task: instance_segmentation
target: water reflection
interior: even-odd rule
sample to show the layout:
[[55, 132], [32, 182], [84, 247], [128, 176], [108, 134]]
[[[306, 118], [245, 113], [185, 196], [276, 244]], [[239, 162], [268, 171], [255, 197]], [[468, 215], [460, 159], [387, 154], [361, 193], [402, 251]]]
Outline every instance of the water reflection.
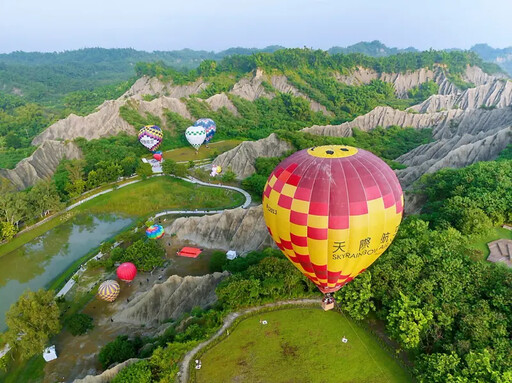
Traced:
[[77, 260], [99, 245], [105, 240], [113, 236], [131, 223], [131, 219], [106, 214], [104, 215], [79, 215], [53, 229], [31, 241], [22, 247], [0, 258], [0, 331], [5, 330], [5, 313], [8, 309], [26, 289], [35, 290], [46, 286], [56, 277], [67, 269]]

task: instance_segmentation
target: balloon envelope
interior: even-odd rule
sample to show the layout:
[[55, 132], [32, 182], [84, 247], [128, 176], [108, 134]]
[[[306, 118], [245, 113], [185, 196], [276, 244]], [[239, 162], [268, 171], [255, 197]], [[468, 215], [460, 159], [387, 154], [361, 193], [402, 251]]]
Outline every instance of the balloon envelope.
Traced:
[[205, 140], [206, 136], [206, 133], [204, 128], [200, 126], [191, 126], [186, 129], [185, 134], [187, 140], [196, 150], [202, 145]]
[[120, 290], [120, 286], [118, 282], [114, 280], [105, 280], [100, 286], [98, 290], [97, 295], [98, 298], [109, 302], [113, 302], [117, 297], [119, 294]]
[[146, 229], [146, 234], [149, 239], [160, 239], [164, 234], [164, 230], [162, 226], [157, 224], [151, 226]]
[[272, 237], [285, 256], [324, 293], [333, 293], [350, 281], [374, 262], [389, 246], [398, 230], [403, 210], [403, 193], [396, 175], [386, 163], [371, 153], [354, 147], [333, 145], [306, 149], [295, 153], [281, 162], [274, 170], [266, 183], [262, 202], [265, 222]]
[[161, 143], [163, 138], [163, 134], [161, 130], [158, 126], [154, 125], [147, 125], [140, 129], [138, 134], [138, 138], [141, 144], [151, 151], [156, 150]]
[[195, 122], [193, 126], [200, 126], [204, 128], [206, 133], [206, 136], [204, 141], [205, 143], [209, 143], [213, 137], [216, 132], [216, 125], [214, 121], [212, 119], [208, 118], [201, 118]]
[[116, 272], [119, 279], [123, 281], [130, 282], [134, 279], [137, 273], [137, 271], [136, 267], [133, 263], [129, 262], [124, 262], [126, 263], [122, 263], [117, 269]]
[[162, 155], [158, 153], [155, 153], [153, 156], [153, 158], [159, 161], [163, 160], [162, 159]]

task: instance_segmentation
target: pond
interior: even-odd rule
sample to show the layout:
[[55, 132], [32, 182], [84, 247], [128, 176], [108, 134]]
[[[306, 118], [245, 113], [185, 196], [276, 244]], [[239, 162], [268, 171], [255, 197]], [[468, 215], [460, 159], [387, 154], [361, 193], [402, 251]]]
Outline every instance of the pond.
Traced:
[[29, 289], [33, 291], [46, 287], [57, 277], [64, 272], [75, 262], [97, 247], [104, 241], [117, 234], [132, 223], [132, 219], [110, 214], [90, 215], [82, 214], [74, 217], [10, 253], [0, 258], [0, 331], [6, 330], [5, 315], [11, 305], [16, 302], [25, 290]]

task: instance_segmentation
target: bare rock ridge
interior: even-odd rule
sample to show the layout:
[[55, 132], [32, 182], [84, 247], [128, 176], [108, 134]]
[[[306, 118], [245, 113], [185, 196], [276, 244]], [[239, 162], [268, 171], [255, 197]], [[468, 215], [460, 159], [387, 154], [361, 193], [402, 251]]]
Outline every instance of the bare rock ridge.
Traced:
[[216, 111], [223, 107], [225, 107], [225, 108], [236, 116], [240, 116], [239, 112], [235, 106], [225, 93], [221, 93], [212, 96], [204, 101], [210, 106], [212, 110]]
[[73, 143], [64, 143], [59, 141], [45, 140], [34, 152], [31, 156], [19, 162], [14, 169], [0, 169], [0, 176], [10, 180], [17, 189], [24, 189], [34, 184], [38, 181], [52, 176], [61, 160], [64, 158], [71, 159], [76, 159], [81, 158], [82, 154], [80, 149]]
[[433, 95], [423, 102], [410, 108], [411, 109], [421, 113], [429, 113], [444, 109], [476, 109], [481, 107], [494, 108], [502, 108], [512, 104], [512, 81], [503, 79], [498, 79], [491, 82], [487, 83], [471, 88], [459, 93], [446, 95]]
[[270, 136], [256, 141], [247, 141], [243, 142], [234, 148], [228, 151], [223, 153], [216, 158], [215, 163], [225, 169], [231, 168], [236, 175], [238, 179], [242, 179], [254, 173], [255, 171], [254, 164], [257, 157], [277, 157], [282, 155], [293, 148], [288, 142], [281, 140], [273, 133]]
[[[393, 84], [396, 93], [398, 97], [403, 98], [407, 97], [407, 92], [414, 87], [428, 81], [435, 81], [439, 86], [439, 94], [444, 95], [453, 94], [459, 92], [458, 88], [451, 83], [447, 78], [442, 68], [438, 66], [434, 70], [425, 68], [414, 71], [408, 71], [404, 73], [379, 73], [372, 69], [358, 67], [352, 70], [347, 74], [335, 74], [337, 80], [348, 85], [358, 85], [369, 84], [372, 80], [379, 79]], [[481, 85], [495, 80], [497, 77], [486, 74], [481, 68], [474, 66], [468, 66], [465, 72], [462, 76], [463, 80], [477, 85]]]
[[165, 96], [173, 98], [178, 98], [187, 97], [193, 94], [196, 94], [200, 92], [208, 86], [208, 84], [199, 79], [190, 84], [184, 85], [177, 85], [167, 82], [161, 82], [158, 78], [154, 77], [143, 76], [135, 82], [129, 90], [121, 97], [122, 99], [133, 98], [140, 100], [142, 99], [144, 95], [150, 95]]
[[192, 276], [181, 277], [176, 275], [171, 276], [163, 283], [154, 285], [150, 290], [138, 295], [128, 303], [126, 307], [114, 315], [113, 318], [115, 323], [123, 323], [148, 327], [157, 328], [163, 322], [169, 319], [176, 319], [184, 313], [189, 312], [193, 308], [198, 306], [205, 308], [214, 303], [217, 299], [215, 292], [215, 286], [230, 274], [227, 272], [217, 273], [209, 274], [200, 277]]
[[246, 209], [239, 208], [227, 210], [219, 214], [197, 217], [184, 217], [176, 219], [169, 227], [165, 228], [166, 232], [171, 233], [175, 233], [177, 238], [181, 240], [187, 240], [192, 242], [199, 246], [226, 250], [234, 250], [242, 254], [252, 250], [273, 246], [273, 242], [266, 228], [263, 217], [262, 207], [260, 205]]
[[116, 375], [120, 372], [120, 370], [140, 360], [136, 358], [132, 358], [118, 364], [111, 368], [106, 370], [99, 375], [88, 375], [80, 379], [76, 379], [72, 382], [77, 383], [107, 383], [111, 382]]

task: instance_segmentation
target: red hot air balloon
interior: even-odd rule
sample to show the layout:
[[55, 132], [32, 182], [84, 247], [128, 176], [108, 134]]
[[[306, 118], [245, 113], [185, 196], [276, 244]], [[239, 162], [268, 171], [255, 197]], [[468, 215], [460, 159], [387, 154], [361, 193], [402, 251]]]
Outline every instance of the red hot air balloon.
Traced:
[[162, 159], [162, 155], [158, 153], [155, 153], [153, 156], [153, 158], [159, 161], [163, 160]]
[[117, 269], [117, 275], [120, 280], [127, 282], [131, 282], [135, 277], [137, 273], [137, 271], [136, 267], [133, 263], [129, 262], [125, 262], [120, 265]]

